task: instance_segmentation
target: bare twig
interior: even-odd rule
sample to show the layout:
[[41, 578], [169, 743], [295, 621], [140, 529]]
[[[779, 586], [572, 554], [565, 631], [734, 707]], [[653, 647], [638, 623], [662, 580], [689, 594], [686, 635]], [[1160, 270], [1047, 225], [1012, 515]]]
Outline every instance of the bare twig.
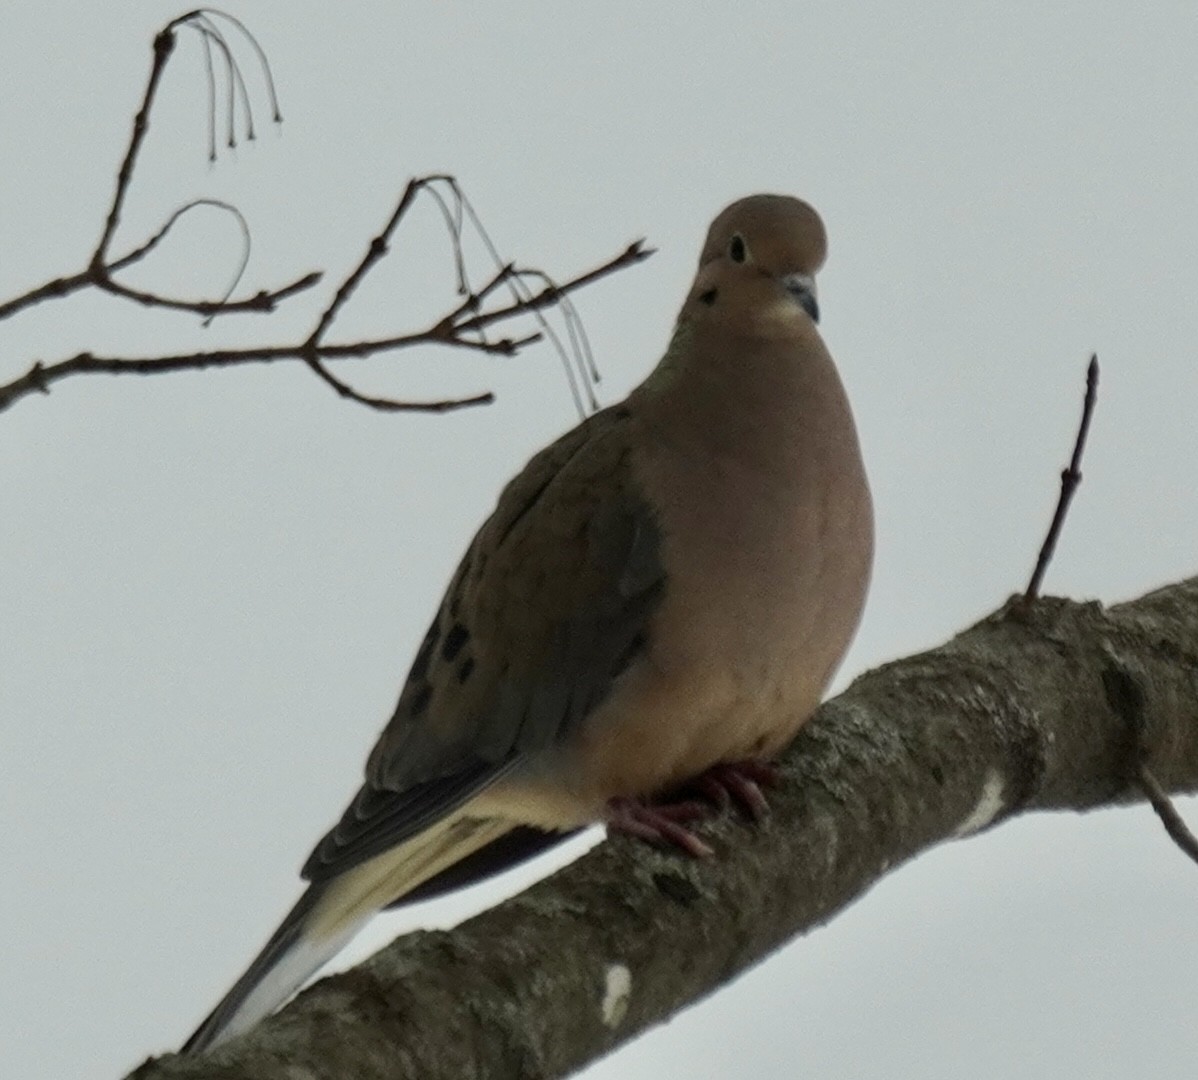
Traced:
[[[587, 414], [581, 403], [581, 393], [585, 389], [587, 397], [586, 404], [592, 412], [598, 409], [598, 401], [593, 388], [602, 380], [579, 312], [568, 296], [559, 292], [554, 302], [561, 314], [569, 345], [564, 345], [546, 321], [542, 320], [543, 331], [552, 341], [559, 356], [574, 358], [574, 368], [567, 362], [565, 366], [583, 417]], [[517, 295], [525, 299], [532, 295], [524, 289], [526, 277], [538, 282], [547, 290], [558, 292], [556, 282], [547, 274], [535, 267], [517, 270], [514, 275], [519, 281], [521, 288]]]
[[[489, 326], [527, 312], [547, 307], [557, 302], [563, 294], [574, 292], [616, 271], [644, 260], [654, 254], [655, 249], [647, 248], [643, 239], [637, 239], [616, 256], [592, 270], [583, 273], [559, 285], [547, 287], [525, 300], [487, 312], [483, 312], [456, 324], [456, 330], [460, 333]], [[528, 271], [519, 271], [522, 275]]]
[[371, 240], [364, 255], [357, 265], [346, 277], [336, 291], [333, 298], [322, 312], [308, 339], [308, 345], [319, 345], [328, 329], [361, 282], [375, 265], [388, 253], [391, 237], [419, 192], [437, 181], [448, 178], [439, 175], [411, 179], [406, 186], [391, 216], [380, 233]]
[[207, 206], [232, 214], [236, 217], [243, 235], [244, 244], [242, 270], [247, 259], [250, 240], [248, 225], [240, 211], [230, 203], [210, 198], [196, 198], [173, 211], [161, 227], [147, 240], [120, 258], [108, 264], [105, 268], [108, 274], [112, 274], [142, 259], [155, 249], [166, 237], [177, 222], [190, 211], [197, 208]]
[[437, 412], [444, 412], [477, 405], [490, 404], [494, 399], [493, 393], [485, 392], [468, 398], [421, 402], [401, 401], [364, 395], [337, 378], [318, 359], [308, 358], [309, 367], [341, 397], [376, 410], [394, 412], [400, 411]]
[[1087, 367], [1086, 388], [1081, 419], [1070, 463], [1061, 473], [1061, 490], [1052, 520], [1038, 557], [1033, 573], [1024, 594], [1024, 601], [1033, 600], [1039, 595], [1041, 584], [1056, 547], [1070, 503], [1082, 478], [1080, 467], [1086, 440], [1096, 400], [1099, 371], [1097, 357], [1093, 354]]
[[93, 253], [90, 263], [92, 269], [102, 268], [106, 260], [109, 246], [119, 224], [122, 210], [137, 159], [149, 128], [149, 116], [163, 72], [176, 44], [175, 29], [189, 17], [185, 16], [169, 23], [154, 39], [152, 65], [140, 108], [134, 118], [130, 141], [118, 172], [116, 186], [101, 236]]
[[[586, 377], [597, 383], [598, 374], [581, 321], [566, 293], [651, 254], [639, 240], [610, 262], [559, 288], [540, 268], [519, 268], [502, 258], [455, 177], [445, 174], [434, 174], [409, 181], [383, 229], [372, 239], [358, 264], [346, 276], [317, 321], [305, 345], [309, 348], [304, 358], [322, 379], [329, 382], [328, 372], [315, 370], [318, 357], [312, 350], [321, 345], [330, 327], [366, 276], [389, 252], [395, 231], [422, 191], [434, 199], [449, 231], [459, 292], [465, 299], [427, 332], [427, 340], [481, 351], [509, 355], [523, 345], [546, 337], [561, 357], [579, 413], [599, 407]], [[478, 289], [471, 287], [462, 245], [463, 229], [467, 218], [484, 244], [497, 269], [489, 280]], [[485, 331], [499, 321], [530, 313], [539, 325], [539, 333], [517, 341], [488, 342]], [[569, 348], [539, 311], [548, 306], [559, 306], [565, 322]], [[504, 285], [511, 290], [515, 302], [489, 312], [480, 310], [487, 298]], [[525, 277], [541, 282], [545, 288], [537, 295], [527, 287]], [[410, 343], [410, 334], [391, 341], [394, 346]], [[449, 202], [438, 187], [447, 187], [451, 198]], [[584, 404], [580, 383], [590, 395]], [[583, 378], [576, 376], [572, 358]]]
[[210, 8], [203, 8], [198, 11], [207, 17], [210, 24], [213, 18], [221, 19], [231, 24], [240, 33], [255, 53], [265, 82], [272, 113], [272, 121], [277, 124], [282, 123], [282, 116], [273, 76], [268, 58], [256, 39], [241, 20], [221, 10]]
[[[164, 70], [174, 50], [177, 28], [185, 27], [198, 30], [207, 50], [210, 40], [218, 42], [235, 74], [230, 75], [233, 86], [240, 91], [247, 113], [247, 138], [253, 137], [248, 91], [222, 36], [211, 22], [212, 15], [230, 20], [257, 51], [265, 76], [274, 121], [282, 121], [266, 56], [245, 27], [232, 17], [207, 9], [200, 9], [170, 21], [154, 39], [151, 69], [140, 106], [135, 116], [130, 140], [118, 171], [115, 189], [100, 237], [84, 271], [48, 281], [0, 305], [0, 320], [45, 300], [61, 298], [91, 286], [141, 304], [200, 314], [210, 321], [215, 315], [242, 312], [271, 312], [283, 300], [318, 283], [321, 274], [311, 272], [276, 290], [262, 290], [247, 299], [230, 301], [228, 297], [240, 277], [248, 257], [249, 231], [238, 210], [229, 204], [213, 199], [194, 199], [175, 211], [152, 237], [116, 260], [110, 260], [108, 252], [117, 229], [137, 162], [149, 130], [150, 115]], [[145, 290], [135, 290], [113, 281], [112, 274], [141, 260], [157, 247], [181, 216], [199, 206], [213, 206], [237, 216], [246, 242], [241, 267], [225, 297], [219, 300], [190, 301], [165, 297]]]
[[107, 278], [96, 285], [103, 291], [148, 306], [184, 311], [211, 317], [219, 314], [273, 312], [280, 302], [317, 284], [322, 278], [321, 272], [312, 272], [278, 289], [260, 292], [240, 300], [186, 301], [174, 300], [131, 288]]
[[[79, 373], [147, 374], [299, 359], [343, 398], [386, 411], [440, 411], [490, 402], [490, 393], [426, 402], [397, 401], [361, 394], [328, 370], [328, 360], [369, 356], [421, 344], [436, 344], [507, 357], [545, 336], [564, 360], [574, 398], [584, 412], [569, 352], [581, 372], [597, 382], [598, 375], [569, 293], [652, 254], [640, 240], [607, 262], [559, 286], [539, 268], [520, 268], [502, 259], [454, 176], [438, 174], [409, 180], [384, 227], [335, 291], [305, 340], [294, 345], [205, 351], [158, 357], [99, 357], [87, 351], [56, 362], [35, 361], [25, 374], [0, 387], [0, 412], [28, 394], [47, 393], [54, 382]], [[228, 76], [228, 140], [234, 146], [237, 102], [245, 112], [246, 138], [254, 138], [252, 109], [246, 83], [218, 20], [224, 20], [247, 39], [259, 58], [275, 122], [281, 119], [269, 65], [259, 45], [237, 19], [211, 9], [197, 9], [169, 22], [155, 38], [151, 69], [121, 165], [101, 235], [84, 271], [50, 280], [0, 305], [0, 320], [41, 302], [91, 287], [139, 304], [199, 314], [209, 321], [217, 314], [273, 311], [279, 302], [314, 286], [322, 276], [311, 272], [281, 287], [238, 300], [228, 299], [248, 261], [249, 229], [238, 209], [215, 199], [196, 199], [175, 210], [152, 236], [116, 259], [109, 256], [135, 168], [149, 129], [150, 116], [164, 69], [174, 49], [176, 30], [184, 27], [197, 31], [205, 51], [212, 138], [215, 143], [216, 83], [214, 52], [223, 60]], [[388, 254], [394, 233], [421, 191], [427, 191], [437, 204], [450, 231], [458, 289], [465, 298], [428, 329], [379, 339], [329, 345], [325, 336], [364, 278]], [[225, 296], [216, 300], [176, 300], [114, 281], [113, 274], [142, 260], [159, 246], [182, 216], [199, 206], [211, 206], [234, 215], [245, 239], [239, 270]], [[462, 244], [463, 229], [468, 224], [477, 232], [497, 269], [479, 290], [471, 287]], [[534, 333], [489, 340], [487, 330], [520, 315], [531, 315], [539, 327]], [[561, 307], [569, 345], [568, 349], [541, 312], [554, 305]], [[501, 286], [511, 290], [514, 302], [486, 311], [483, 305]], [[534, 295], [525, 282], [528, 277], [546, 286]]]
[[[544, 316], [533, 314], [541, 331], [551, 342], [561, 361], [580, 419], [599, 408], [593, 387], [599, 382], [599, 375], [585, 333], [581, 331], [581, 323], [571, 303], [558, 297], [556, 301], [564, 319], [570, 348], [565, 347]], [[529, 276], [538, 279], [551, 291], [555, 287], [552, 279], [539, 269], [527, 269], [510, 273], [506, 280], [515, 301], [527, 306], [532, 297], [524, 279]], [[459, 206], [469, 218], [497, 267], [502, 263], [496, 248], [473, 206], [455, 183], [453, 189]]]
[[[228, 297], [244, 270], [248, 255], [248, 229], [236, 207], [217, 199], [197, 198], [176, 209], [149, 239], [119, 258], [98, 269], [91, 266], [77, 274], [54, 279], [0, 304], [0, 321], [47, 299], [60, 299], [87, 287], [94, 287], [147, 305], [186, 311], [211, 317], [216, 314], [247, 312], [271, 312], [284, 300], [317, 284], [324, 276], [319, 272], [311, 272], [279, 288], [261, 291], [250, 297], [232, 301]], [[111, 275], [144, 259], [163, 241], [177, 222], [191, 210], [207, 206], [233, 214], [239, 222], [246, 244], [238, 272], [223, 298], [211, 301], [182, 301], [132, 289], [115, 281]]]
[[[423, 344], [454, 346], [489, 354], [512, 355], [538, 339], [538, 334], [495, 341], [481, 341], [461, 336], [461, 324], [441, 319], [425, 330], [392, 337], [341, 344], [310, 345], [307, 341], [292, 345], [205, 351], [149, 358], [102, 357], [86, 352], [52, 363], [35, 362], [25, 374], [0, 387], [0, 412], [29, 394], [48, 392], [52, 384], [75, 374], [92, 373], [149, 375], [175, 371], [234, 367], [250, 363], [269, 363], [284, 360], [323, 361], [347, 358], [360, 358]], [[638, 241], [599, 267], [583, 273], [557, 287], [555, 293], [564, 295], [646, 258], [650, 253]], [[490, 326], [526, 312], [518, 304], [470, 318], [469, 322]], [[532, 299], [531, 303], [543, 307], [554, 301], [548, 289]], [[447, 406], [437, 401], [430, 408], [442, 412]], [[478, 396], [462, 400], [472, 403], [482, 403]], [[423, 408], [422, 403], [410, 403], [410, 407]]]
[[98, 274], [90, 268], [79, 273], [53, 279], [7, 301], [0, 302], [0, 321], [46, 300], [64, 298], [85, 288], [92, 287], [133, 300], [143, 305], [183, 311], [205, 316], [241, 313], [271, 313], [283, 301], [314, 286], [322, 280], [323, 274], [318, 271], [310, 272], [276, 289], [260, 291], [251, 296], [236, 300], [215, 300], [193, 301], [177, 300], [123, 286], [108, 276], [110, 271], [132, 264], [142, 257], [139, 252], [132, 252]]
[[448, 330], [461, 318], [478, 312], [487, 298], [507, 281], [510, 276], [517, 272], [514, 263], [507, 263], [499, 268], [490, 280], [476, 290], [468, 292], [465, 298], [458, 307], [446, 315], [441, 324]]
[[1169, 836], [1173, 839], [1177, 846], [1193, 860], [1198, 863], [1198, 839], [1187, 826], [1168, 795], [1145, 764], [1141, 763], [1137, 768], [1135, 779], [1137, 784], [1147, 797]]

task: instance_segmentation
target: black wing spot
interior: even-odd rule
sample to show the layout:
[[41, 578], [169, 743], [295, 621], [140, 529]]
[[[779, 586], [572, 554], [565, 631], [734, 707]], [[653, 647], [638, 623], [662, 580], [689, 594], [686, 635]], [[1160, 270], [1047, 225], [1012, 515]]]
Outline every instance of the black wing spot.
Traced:
[[408, 710], [408, 715], [414, 719], [420, 717], [429, 708], [433, 694], [433, 689], [431, 685], [425, 684], [414, 696]]
[[426, 677], [432, 654], [440, 638], [438, 622], [435, 618], [419, 649], [410, 669], [409, 680], [421, 681]]
[[441, 646], [441, 657], [448, 662], [452, 662], [470, 639], [470, 632], [461, 622], [455, 622], [446, 635]]
[[707, 306], [713, 306], [718, 296], [718, 290], [713, 288], [699, 294], [698, 299]]
[[463, 661], [457, 670], [456, 675], [459, 684], [464, 684], [469, 678], [475, 667], [475, 662], [473, 657], [467, 656]]

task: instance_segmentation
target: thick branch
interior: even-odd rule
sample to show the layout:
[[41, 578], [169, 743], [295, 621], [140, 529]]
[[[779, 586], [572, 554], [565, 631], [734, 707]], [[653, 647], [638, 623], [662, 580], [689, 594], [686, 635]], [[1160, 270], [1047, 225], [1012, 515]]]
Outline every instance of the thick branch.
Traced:
[[602, 845], [560, 873], [450, 932], [408, 934], [351, 972], [323, 980], [253, 1032], [204, 1057], [150, 1060], [133, 1075], [139, 1080], [328, 1080], [356, 1075], [375, 1078], [552, 1077], [564, 1076], [717, 988], [788, 940], [829, 919], [893, 868], [932, 845], [1028, 810], [1083, 810], [1140, 798], [1135, 773], [1142, 760], [1169, 792], [1198, 787], [1198, 577], [1113, 608], [1050, 598], [1010, 604], [938, 649], [874, 670], [824, 707], [788, 752], [769, 823], [758, 829], [730, 817], [709, 831], [719, 857], [695, 861], [624, 839]]

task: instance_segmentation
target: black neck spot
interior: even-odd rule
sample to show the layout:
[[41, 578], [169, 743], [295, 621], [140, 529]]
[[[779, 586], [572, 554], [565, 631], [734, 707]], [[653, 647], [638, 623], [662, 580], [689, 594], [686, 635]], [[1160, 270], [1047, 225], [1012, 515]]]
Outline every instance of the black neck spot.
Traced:
[[698, 300], [708, 306], [713, 306], [717, 298], [718, 292], [717, 288], [712, 288], [698, 295]]

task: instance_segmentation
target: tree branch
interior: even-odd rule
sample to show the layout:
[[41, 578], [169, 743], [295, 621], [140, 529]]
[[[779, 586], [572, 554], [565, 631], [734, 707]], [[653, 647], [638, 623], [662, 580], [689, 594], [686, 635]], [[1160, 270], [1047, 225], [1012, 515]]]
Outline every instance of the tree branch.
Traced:
[[757, 829], [729, 816], [709, 830], [718, 858], [693, 861], [622, 838], [606, 843], [546, 881], [451, 931], [405, 935], [356, 969], [324, 979], [254, 1031], [204, 1057], [150, 1060], [132, 1074], [138, 1080], [318, 1080], [367, 1075], [379, 1079], [563, 1077], [712, 991], [792, 938], [828, 920], [892, 869], [934, 844], [972, 833], [1027, 810], [1085, 810], [1140, 798], [1135, 764], [1143, 754], [1163, 790], [1194, 791], [1198, 780], [1198, 577], [1111, 608], [1052, 598], [1013, 601], [940, 648], [869, 672], [820, 710], [786, 755], [769, 822]]
[[[47, 299], [59, 299], [91, 286], [142, 304], [205, 315], [209, 320], [219, 314], [246, 312], [272, 313], [281, 301], [316, 284], [322, 275], [311, 272], [276, 290], [262, 290], [246, 299], [231, 302], [227, 295], [220, 300], [190, 301], [166, 297], [143, 290], [135, 290], [111, 280], [112, 273], [141, 261], [161, 242], [180, 218], [198, 206], [213, 206], [238, 217], [248, 252], [249, 229], [237, 208], [219, 200], [203, 198], [190, 201], [173, 212], [152, 237], [112, 262], [108, 255], [150, 124], [150, 117], [164, 70], [175, 49], [177, 29], [186, 28], [199, 32], [207, 53], [214, 41], [228, 58], [231, 96], [239, 87], [247, 115], [248, 138], [253, 138], [252, 115], [247, 92], [226, 41], [211, 19], [214, 15], [230, 21], [243, 34], [257, 54], [266, 78], [275, 122], [281, 121], [268, 61], [257, 42], [240, 21], [210, 9], [198, 9], [170, 21], [154, 38], [151, 66], [140, 106], [134, 118], [130, 139], [120, 165], [101, 235], [83, 271], [54, 279], [0, 304], [0, 321]], [[230, 145], [235, 145], [230, 119]], [[209, 101], [214, 116], [215, 102]], [[209, 157], [215, 158], [214, 144]]]
[[[307, 362], [366, 357], [423, 344], [453, 346], [490, 354], [513, 355], [522, 347], [539, 339], [537, 334], [491, 341], [463, 337], [463, 324], [448, 317], [419, 332], [342, 344], [311, 344], [311, 339], [291, 345], [218, 350], [144, 358], [102, 357], [86, 352], [49, 364], [35, 362], [25, 374], [0, 387], [0, 412], [32, 393], [48, 393], [52, 384], [80, 373], [132, 374], [147, 375], [174, 371], [237, 367], [243, 364], [301, 360]], [[562, 296], [611, 273], [647, 258], [651, 252], [639, 240], [599, 267], [583, 273], [556, 288], [531, 297], [527, 304], [512, 305], [466, 319], [471, 331], [550, 305]], [[437, 411], [490, 401], [488, 394], [445, 402], [392, 402], [377, 406], [393, 410]], [[352, 392], [343, 395], [363, 402], [363, 396]]]
[[[507, 356], [545, 336], [562, 358], [579, 413], [598, 406], [592, 391], [585, 402], [571, 360], [577, 364], [587, 391], [598, 376], [569, 293], [653, 254], [638, 240], [612, 259], [558, 287], [543, 271], [504, 262], [454, 176], [440, 174], [410, 179], [382, 231], [372, 239], [359, 263], [347, 274], [317, 318], [308, 337], [298, 344], [145, 358], [104, 358], [86, 352], [55, 362], [35, 361], [24, 374], [0, 386], [0, 412], [32, 393], [48, 394], [54, 382], [79, 373], [148, 374], [298, 359], [343, 398], [381, 411], [441, 411], [491, 402], [491, 393], [433, 401], [403, 401], [364, 395], [327, 369], [327, 361], [347, 357], [362, 357], [421, 344], [436, 344]], [[210, 159], [216, 154], [216, 79], [214, 49], [228, 73], [228, 144], [236, 145], [236, 102], [242, 102], [247, 139], [255, 138], [249, 93], [221, 24], [230, 24], [255, 51], [265, 77], [274, 121], [281, 121], [271, 70], [262, 49], [239, 19], [202, 7], [170, 21], [154, 39], [151, 67], [99, 240], [84, 271], [54, 279], [0, 304], [0, 321], [48, 299], [59, 299], [90, 286], [138, 304], [204, 315], [206, 323], [227, 312], [272, 312], [280, 302], [317, 284], [323, 275], [310, 272], [281, 287], [238, 300], [229, 300], [249, 260], [250, 230], [243, 216], [233, 205], [210, 198], [195, 199], [174, 211], [153, 235], [114, 261], [108, 256], [144, 142], [162, 75], [174, 50], [177, 30], [185, 27], [201, 35], [208, 78], [210, 119]], [[337, 345], [324, 343], [329, 330], [366, 275], [387, 255], [395, 231], [422, 190], [435, 199], [449, 230], [461, 301], [428, 329], [377, 340]], [[235, 216], [244, 239], [240, 267], [225, 295], [216, 301], [173, 299], [114, 281], [112, 274], [142, 260], [161, 243], [181, 217], [199, 206], [211, 206]], [[473, 226], [496, 267], [492, 277], [477, 291], [470, 286], [462, 242], [465, 225]], [[487, 329], [521, 315], [531, 315], [538, 328], [534, 333], [490, 341]], [[552, 305], [560, 306], [571, 348], [567, 349], [541, 312]], [[487, 311], [481, 308], [501, 285], [511, 290], [515, 302]], [[547, 285], [534, 296], [523, 282], [528, 276]]]

